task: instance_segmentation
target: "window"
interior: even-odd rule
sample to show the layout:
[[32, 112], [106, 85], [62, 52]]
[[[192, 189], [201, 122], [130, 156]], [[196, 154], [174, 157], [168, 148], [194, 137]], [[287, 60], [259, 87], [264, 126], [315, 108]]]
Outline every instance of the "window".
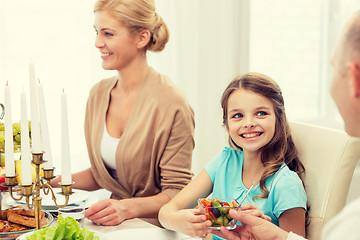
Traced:
[[268, 1], [252, 0], [250, 15], [250, 47], [249, 67], [250, 71], [258, 71], [268, 75], [278, 82], [284, 94], [287, 115], [290, 120], [295, 120], [318, 124], [329, 127], [342, 128], [342, 121], [330, 96], [329, 85], [331, 78], [331, 72], [330, 59], [335, 48], [335, 44], [343, 25], [358, 7], [358, 1], [316, 0], [304, 0], [288, 1], [274, 0]]

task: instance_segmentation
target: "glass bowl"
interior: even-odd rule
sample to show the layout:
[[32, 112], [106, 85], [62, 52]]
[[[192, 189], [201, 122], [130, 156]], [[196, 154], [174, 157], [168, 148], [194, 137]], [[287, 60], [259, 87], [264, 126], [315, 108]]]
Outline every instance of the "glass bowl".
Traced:
[[[36, 230], [36, 228], [32, 228], [27, 230], [15, 232], [0, 232], [0, 240], [15, 239], [19, 236], [26, 233], [31, 232], [35, 230]], [[42, 228], [44, 228], [50, 226], [54, 220], [53, 215], [48, 212], [45, 210], [41, 210], [45, 212], [45, 217], [43, 217], [47, 220], [47, 224], [41, 227]]]
[[207, 217], [212, 223], [211, 229], [219, 230], [222, 225], [228, 229], [234, 229], [236, 226], [236, 222], [229, 214], [229, 210], [232, 209], [236, 209], [238, 205], [236, 201], [234, 200], [229, 201], [231, 202], [221, 201], [217, 198], [212, 199], [202, 198], [203, 199], [198, 199], [198, 206], [201, 210]]

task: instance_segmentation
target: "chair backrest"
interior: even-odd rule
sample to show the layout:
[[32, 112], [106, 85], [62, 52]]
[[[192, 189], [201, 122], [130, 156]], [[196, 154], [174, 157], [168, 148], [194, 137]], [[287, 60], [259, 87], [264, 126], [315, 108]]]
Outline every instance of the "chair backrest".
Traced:
[[299, 153], [299, 157], [305, 166], [306, 170], [304, 181], [310, 207], [309, 213], [310, 223], [307, 229], [307, 239], [320, 239], [322, 229], [325, 224], [344, 207], [348, 193], [349, 188], [356, 164], [360, 156], [360, 139], [351, 137], [342, 131], [296, 122], [291, 122], [290, 126], [293, 139]]

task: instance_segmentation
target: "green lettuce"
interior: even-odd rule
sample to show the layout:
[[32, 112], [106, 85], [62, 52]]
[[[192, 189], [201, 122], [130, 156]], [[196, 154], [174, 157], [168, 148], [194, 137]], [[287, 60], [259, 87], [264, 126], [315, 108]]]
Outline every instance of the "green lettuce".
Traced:
[[94, 236], [94, 232], [93, 232], [86, 228], [81, 229], [78, 224], [76, 220], [70, 217], [64, 218], [60, 215], [58, 217], [57, 225], [52, 227], [47, 227], [36, 231], [25, 239], [30, 240], [59, 240], [63, 239], [68, 240], [99, 240], [99, 236]]

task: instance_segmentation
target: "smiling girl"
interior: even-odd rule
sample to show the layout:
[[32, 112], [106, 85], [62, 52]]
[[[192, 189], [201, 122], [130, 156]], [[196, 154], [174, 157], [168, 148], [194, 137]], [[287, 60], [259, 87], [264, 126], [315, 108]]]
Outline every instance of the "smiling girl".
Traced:
[[195, 206], [197, 199], [205, 197], [212, 193], [212, 198], [241, 200], [254, 181], [256, 185], [245, 199], [244, 203], [251, 203], [255, 205], [267, 215], [271, 217], [271, 221], [287, 231], [291, 231], [305, 237], [305, 218], [307, 198], [300, 175], [305, 170], [298, 158], [296, 149], [291, 136], [285, 113], [284, 102], [280, 88], [270, 77], [257, 73], [249, 73], [233, 80], [224, 91], [221, 101], [223, 112], [223, 123], [229, 134], [229, 143], [231, 148], [227, 147], [211, 161], [199, 175], [167, 204], [162, 207], [159, 213], [159, 219], [164, 227], [193, 236], [203, 236], [210, 232], [208, 228], [212, 223], [197, 209], [188, 209]]

